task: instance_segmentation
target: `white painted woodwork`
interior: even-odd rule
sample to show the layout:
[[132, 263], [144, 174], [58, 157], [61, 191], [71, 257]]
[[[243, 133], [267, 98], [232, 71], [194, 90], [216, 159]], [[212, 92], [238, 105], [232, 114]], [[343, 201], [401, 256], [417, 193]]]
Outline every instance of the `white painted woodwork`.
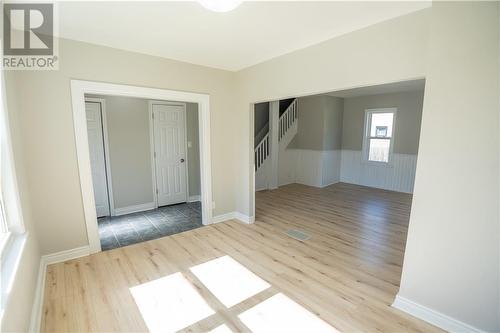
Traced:
[[255, 175], [255, 189], [256, 191], [265, 190], [269, 188], [269, 182], [268, 175], [270, 174], [269, 170], [270, 168], [270, 164], [271, 164], [269, 159], [266, 159], [263, 163], [260, 168], [256, 170]]
[[341, 181], [343, 182], [408, 193], [413, 193], [413, 188], [415, 180], [415, 173], [416, 169], [417, 155], [401, 154], [394, 153], [390, 164], [381, 164], [369, 163], [363, 160], [361, 151], [343, 150], [341, 161]]
[[155, 103], [152, 106], [153, 117], [156, 183], [158, 206], [170, 205], [187, 201], [186, 161], [187, 157], [186, 151], [185, 106], [177, 104]]
[[280, 152], [280, 181], [279, 186], [286, 185], [292, 183], [297, 183], [317, 187], [322, 187], [339, 182], [340, 178], [341, 150], [322, 151], [301, 149], [287, 149]]
[[255, 149], [255, 170], [258, 170], [263, 164], [267, 159], [268, 156], [270, 152], [269, 147], [270, 149], [269, 138], [269, 133], [264, 136]]
[[94, 102], [86, 102], [85, 107], [87, 123], [88, 140], [90, 156], [90, 162], [92, 173], [92, 177], [96, 211], [97, 217], [108, 216], [110, 215], [110, 210], [107, 183], [103, 133], [102, 122], [101, 104]]
[[279, 147], [278, 149], [280, 131], [279, 128], [279, 101], [271, 101], [269, 109], [269, 125], [270, 147], [270, 166], [267, 168], [268, 172], [267, 176], [268, 180], [268, 189], [274, 189], [278, 187], [278, 167]]
[[318, 187], [323, 187], [340, 181], [345, 183], [349, 183], [407, 193], [412, 193], [415, 177], [417, 155], [399, 154], [393, 154], [392, 162], [387, 165], [366, 162], [362, 160], [362, 151], [341, 150], [321, 151], [297, 149], [287, 149], [280, 152], [279, 177], [279, 186], [295, 183]]

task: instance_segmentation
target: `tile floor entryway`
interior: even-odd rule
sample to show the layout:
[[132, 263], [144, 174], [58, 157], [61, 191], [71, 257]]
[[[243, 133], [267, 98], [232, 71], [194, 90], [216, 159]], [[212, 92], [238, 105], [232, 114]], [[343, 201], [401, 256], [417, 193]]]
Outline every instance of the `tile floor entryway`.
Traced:
[[98, 219], [98, 223], [101, 245], [103, 251], [125, 246], [170, 235], [197, 228], [202, 226], [201, 209], [201, 202], [194, 202], [162, 207], [153, 210], [113, 217], [103, 217]]

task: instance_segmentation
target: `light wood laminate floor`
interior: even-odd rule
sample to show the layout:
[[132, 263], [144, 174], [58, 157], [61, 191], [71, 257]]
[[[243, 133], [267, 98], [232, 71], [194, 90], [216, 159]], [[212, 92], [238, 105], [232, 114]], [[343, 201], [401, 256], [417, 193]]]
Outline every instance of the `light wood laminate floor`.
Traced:
[[[148, 309], [139, 308], [130, 289], [166, 277], [180, 276], [194, 288], [195, 294], [206, 302], [213, 312], [201, 316], [184, 327], [183, 331], [209, 331], [223, 325], [233, 331], [250, 331], [240, 314], [281, 293], [341, 332], [438, 332], [437, 328], [403, 313], [391, 307], [399, 286], [411, 201], [410, 195], [339, 183], [322, 189], [295, 184], [285, 186], [273, 191], [263, 191], [256, 194], [256, 224], [250, 225], [230, 221], [200, 228], [182, 233], [49, 266], [47, 272], [41, 331], [102, 331], [148, 331], [147, 321], [152, 318], [142, 316]], [[267, 282], [271, 286], [227, 308], [216, 289], [209, 289], [190, 268], [223, 256], [230, 257]], [[303, 243], [284, 234], [290, 228], [310, 234], [311, 238]], [[169, 318], [173, 312], [161, 310], [160, 319], [178, 321], [183, 318]], [[162, 296], [163, 289], [155, 287], [154, 293]], [[228, 271], [220, 269], [220, 278]]]

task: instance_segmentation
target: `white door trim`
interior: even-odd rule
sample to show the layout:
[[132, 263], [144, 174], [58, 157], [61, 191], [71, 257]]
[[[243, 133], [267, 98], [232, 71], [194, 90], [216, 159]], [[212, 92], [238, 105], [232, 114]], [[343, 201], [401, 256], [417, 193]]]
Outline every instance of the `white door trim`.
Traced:
[[115, 212], [113, 192], [112, 185], [110, 157], [109, 154], [109, 139], [107, 125], [107, 116], [106, 112], [105, 99], [99, 98], [86, 97], [84, 102], [91, 102], [100, 103], [101, 108], [102, 128], [103, 133], [104, 149], [105, 165], [107, 182], [108, 198], [110, 213], [111, 216], [115, 216]]
[[153, 193], [155, 208], [158, 208], [157, 180], [156, 177], [156, 161], [154, 156], [155, 148], [154, 126], [153, 113], [152, 108], [153, 104], [169, 105], [182, 106], [184, 109], [184, 140], [186, 156], [185, 158], [186, 168], [186, 202], [189, 201], [189, 164], [187, 145], [187, 107], [186, 103], [166, 101], [150, 100], [148, 103], [149, 129], [150, 137], [150, 150], [152, 170]]
[[156, 100], [191, 102], [198, 104], [199, 124], [200, 167], [202, 212], [202, 220], [204, 225], [211, 224], [212, 214], [212, 186], [210, 140], [210, 96], [206, 94], [194, 93], [126, 85], [78, 80], [71, 80], [71, 92], [75, 140], [84, 214], [90, 250], [91, 254], [101, 251], [95, 206], [89, 152], [85, 108], [85, 94], [92, 94], [124, 96]]

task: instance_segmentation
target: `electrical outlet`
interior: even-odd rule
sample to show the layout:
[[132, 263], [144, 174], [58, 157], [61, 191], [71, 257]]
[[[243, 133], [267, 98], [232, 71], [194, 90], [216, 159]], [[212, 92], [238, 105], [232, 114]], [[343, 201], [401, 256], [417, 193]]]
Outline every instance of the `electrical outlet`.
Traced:
[[192, 148], [192, 142], [190, 141], [187, 142], [187, 147], [190, 148]]
[[215, 206], [215, 201], [213, 201], [212, 204], [212, 209], [216, 209], [215, 208], [216, 204]]

